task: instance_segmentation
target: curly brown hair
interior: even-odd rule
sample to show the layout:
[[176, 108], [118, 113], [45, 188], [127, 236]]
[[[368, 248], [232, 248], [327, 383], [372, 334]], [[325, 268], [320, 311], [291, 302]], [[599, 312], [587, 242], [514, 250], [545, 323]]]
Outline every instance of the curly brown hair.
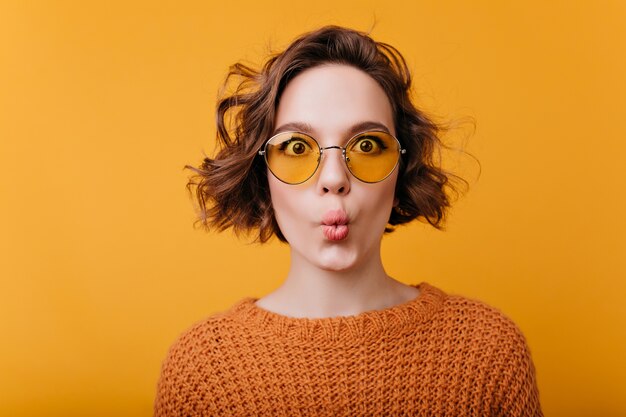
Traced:
[[[225, 91], [234, 84], [234, 91], [222, 94], [217, 106], [217, 139], [219, 150], [214, 158], [205, 157], [199, 168], [185, 165], [194, 172], [186, 186], [192, 197], [194, 188], [199, 208], [199, 222], [207, 229], [225, 230], [232, 227], [236, 234], [257, 232], [256, 241], [265, 242], [275, 234], [282, 242], [286, 241], [275, 219], [270, 194], [265, 163], [258, 153], [273, 131], [276, 110], [282, 92], [290, 80], [306, 69], [332, 63], [353, 66], [368, 74], [379, 83], [388, 97], [392, 107], [397, 138], [407, 151], [400, 163], [395, 193], [398, 203], [393, 209], [388, 224], [393, 226], [420, 219], [441, 230], [447, 210], [450, 206], [450, 192], [459, 192], [450, 179], [466, 181], [440, 167], [440, 150], [445, 147], [440, 138], [443, 128], [414, 106], [410, 98], [411, 75], [405, 60], [398, 50], [387, 44], [375, 41], [365, 33], [337, 26], [326, 26], [297, 38], [284, 51], [270, 57], [260, 71], [238, 62], [231, 66], [223, 87]], [[386, 232], [392, 231], [393, 227], [387, 227]]]

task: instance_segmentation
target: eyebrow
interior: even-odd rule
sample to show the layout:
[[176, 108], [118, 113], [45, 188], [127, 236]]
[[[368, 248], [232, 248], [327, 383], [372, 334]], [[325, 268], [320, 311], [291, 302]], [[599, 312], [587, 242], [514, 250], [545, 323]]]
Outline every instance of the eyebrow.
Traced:
[[[364, 121], [351, 126], [347, 131], [347, 135], [351, 137], [358, 133], [370, 130], [379, 130], [391, 134], [388, 128], [382, 123], [371, 121]], [[302, 122], [291, 122], [282, 125], [274, 130], [271, 136], [288, 131], [295, 131], [308, 134], [312, 134], [313, 130], [312, 126], [310, 124]]]

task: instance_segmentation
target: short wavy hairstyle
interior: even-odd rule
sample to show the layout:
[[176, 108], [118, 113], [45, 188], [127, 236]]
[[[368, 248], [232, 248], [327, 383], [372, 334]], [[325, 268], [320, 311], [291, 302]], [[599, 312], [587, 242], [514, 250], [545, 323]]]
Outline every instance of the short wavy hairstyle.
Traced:
[[207, 230], [222, 231], [232, 227], [236, 234], [255, 234], [256, 241], [265, 242], [275, 234], [280, 241], [286, 241], [276, 221], [272, 205], [265, 162], [258, 153], [274, 129], [275, 114], [283, 90], [292, 79], [305, 70], [325, 64], [344, 64], [362, 70], [379, 83], [391, 102], [397, 139], [407, 151], [401, 160], [395, 193], [398, 203], [391, 212], [386, 232], [392, 231], [394, 226], [420, 219], [441, 230], [450, 202], [450, 193], [459, 191], [451, 179], [458, 179], [465, 183], [461, 178], [440, 168], [440, 151], [445, 146], [440, 138], [443, 128], [415, 106], [411, 100], [411, 75], [405, 60], [398, 50], [390, 45], [373, 40], [367, 33], [336, 26], [327, 26], [300, 36], [283, 51], [271, 56], [259, 71], [240, 62], [232, 65], [224, 83], [217, 107], [217, 138], [218, 150], [214, 158], [205, 157], [199, 167], [184, 166], [194, 172], [186, 186], [192, 198], [194, 194], [198, 204], [198, 221]]

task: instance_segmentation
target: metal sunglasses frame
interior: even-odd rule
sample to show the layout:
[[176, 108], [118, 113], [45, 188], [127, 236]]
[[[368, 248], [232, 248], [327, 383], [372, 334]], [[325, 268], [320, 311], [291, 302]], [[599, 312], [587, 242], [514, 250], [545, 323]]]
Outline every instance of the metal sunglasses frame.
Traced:
[[[301, 184], [313, 177], [319, 168], [324, 154], [324, 150], [331, 149], [341, 149], [344, 162], [348, 170], [354, 178], [365, 183], [376, 183], [384, 180], [391, 175], [398, 164], [400, 160], [400, 156], [406, 153], [406, 149], [402, 147], [400, 141], [393, 135], [388, 132], [381, 130], [367, 130], [354, 135], [346, 142], [346, 146], [343, 147], [336, 145], [325, 147], [321, 147], [318, 141], [312, 135], [297, 131], [288, 131], [277, 133], [268, 139], [263, 146], [263, 149], [258, 151], [258, 155], [263, 156], [267, 167], [278, 180], [286, 184], [295, 185]], [[280, 178], [273, 172], [267, 159], [267, 145], [273, 138], [286, 134], [296, 134], [305, 136], [313, 140], [318, 147], [319, 153], [317, 164], [311, 175], [302, 181], [294, 183], [288, 182]], [[398, 143], [398, 157], [395, 164], [388, 174], [380, 180], [374, 181], [365, 181], [355, 175], [348, 165], [349, 159], [346, 154], [346, 150], [353, 140], [368, 133], [381, 133], [391, 137]]]

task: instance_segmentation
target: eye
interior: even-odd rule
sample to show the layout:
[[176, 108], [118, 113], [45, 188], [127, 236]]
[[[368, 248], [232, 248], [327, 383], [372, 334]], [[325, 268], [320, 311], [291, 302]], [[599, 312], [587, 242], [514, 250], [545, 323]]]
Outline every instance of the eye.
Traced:
[[304, 153], [305, 149], [305, 147], [303, 143], [301, 142], [294, 142], [292, 147], [291, 148], [294, 154], [300, 154]]
[[363, 140], [359, 142], [359, 149], [363, 152], [371, 152], [374, 147], [374, 145], [371, 140]]
[[367, 136], [362, 136], [356, 139], [354, 144], [350, 147], [350, 151], [365, 154], [372, 155], [379, 154], [387, 148], [384, 143], [381, 139], [373, 135], [365, 135]]
[[301, 156], [305, 154], [310, 153], [312, 149], [308, 142], [299, 138], [295, 137], [281, 143], [279, 149], [284, 154], [288, 156]]

